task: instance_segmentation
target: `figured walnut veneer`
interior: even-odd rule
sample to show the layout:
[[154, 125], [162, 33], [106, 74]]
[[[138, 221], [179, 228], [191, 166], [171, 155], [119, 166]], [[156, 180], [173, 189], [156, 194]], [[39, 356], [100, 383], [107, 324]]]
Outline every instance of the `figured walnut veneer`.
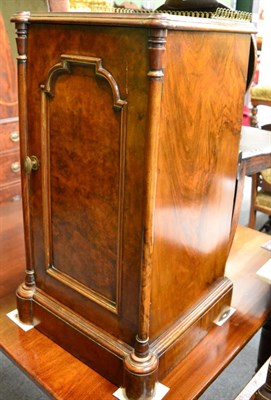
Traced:
[[[127, 102], [120, 99], [119, 89], [113, 77], [103, 66], [100, 58], [81, 56], [61, 55], [61, 64], [56, 64], [49, 72], [46, 85], [42, 89], [42, 112], [45, 117], [42, 131], [43, 151], [42, 158], [47, 162], [43, 169], [43, 201], [45, 210], [44, 215], [46, 222], [45, 240], [47, 273], [118, 315], [120, 303], [123, 230], [123, 201], [126, 125], [126, 112]], [[57, 127], [58, 116], [69, 113], [71, 109], [77, 109], [79, 103], [81, 118], [79, 127], [77, 118], [66, 130], [66, 134], [59, 137], [60, 126], [53, 132], [51, 127]], [[78, 242], [77, 252], [73, 252], [73, 246], [62, 252], [63, 240], [67, 228], [71, 233], [70, 242]], [[99, 123], [96, 107], [103, 108], [105, 120], [111, 122], [106, 126], [103, 120]], [[81, 97], [81, 91], [90, 91], [95, 99], [95, 107], [90, 104], [88, 96]], [[104, 237], [110, 237], [110, 247], [101, 250], [100, 245]], [[84, 211], [79, 205], [79, 196], [89, 199]], [[84, 138], [84, 123], [91, 117], [93, 127], [89, 126]], [[95, 167], [92, 160], [94, 151], [98, 158]], [[97, 209], [101, 209], [98, 220], [93, 214]], [[72, 204], [67, 203], [68, 198], [73, 199], [72, 193], [76, 193]], [[73, 185], [69, 185], [71, 175], [75, 178]], [[97, 78], [100, 84], [104, 79], [108, 86], [97, 84]], [[50, 210], [55, 210], [55, 215], [51, 219]], [[55, 93], [56, 79], [59, 94]], [[74, 207], [75, 213], [70, 213], [70, 207]], [[120, 132], [119, 138], [111, 133]], [[63, 80], [57, 78], [59, 74], [63, 74]], [[71, 78], [67, 80], [65, 74], [71, 74]], [[79, 88], [78, 92], [74, 92], [74, 85]], [[91, 241], [94, 247], [88, 246]], [[50, 170], [58, 172], [50, 174]], [[104, 87], [107, 91], [107, 97], [104, 91]], [[79, 271], [78, 265], [83, 266]], [[108, 216], [112, 216], [109, 223]], [[93, 84], [88, 87], [89, 81]], [[56, 146], [52, 146], [55, 140]], [[69, 148], [71, 141], [73, 146]], [[86, 172], [82, 175], [82, 169]]]
[[251, 25], [246, 23], [214, 21], [163, 15], [65, 14], [32, 15], [23, 13], [14, 17], [17, 27], [21, 144], [21, 159], [34, 154], [40, 161], [40, 169], [22, 175], [27, 268], [25, 281], [17, 291], [19, 315], [23, 321], [34, 321], [36, 327], [64, 346], [116, 384], [124, 385], [128, 398], [154, 397], [156, 381], [166, 375], [207, 333], [215, 319], [231, 301], [232, 282], [223, 275], [234, 229], [232, 222], [236, 184], [240, 130], [246, 81]]

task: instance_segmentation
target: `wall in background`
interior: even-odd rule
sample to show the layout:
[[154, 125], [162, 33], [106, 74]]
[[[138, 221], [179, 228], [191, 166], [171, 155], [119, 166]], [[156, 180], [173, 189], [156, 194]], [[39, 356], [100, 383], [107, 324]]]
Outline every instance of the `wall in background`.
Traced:
[[264, 86], [271, 86], [271, 56], [270, 58], [271, 50], [271, 1], [269, 0], [260, 0], [260, 8], [259, 12], [260, 16], [258, 24], [258, 29], [259, 33], [262, 37], [262, 48], [260, 61], [259, 74], [259, 85]]
[[15, 38], [15, 28], [14, 24], [10, 22], [10, 17], [17, 12], [21, 11], [42, 12], [47, 11], [47, 0], [0, 0], [0, 12], [3, 16], [6, 28], [8, 34], [13, 55], [16, 59], [17, 53]]

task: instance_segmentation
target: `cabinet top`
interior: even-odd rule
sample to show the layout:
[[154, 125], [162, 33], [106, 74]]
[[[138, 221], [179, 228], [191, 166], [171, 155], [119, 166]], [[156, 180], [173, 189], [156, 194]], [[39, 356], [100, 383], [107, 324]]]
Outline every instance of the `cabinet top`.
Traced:
[[239, 17], [237, 13], [231, 17], [230, 15], [226, 16], [215, 16], [210, 18], [202, 17], [198, 14], [195, 16], [177, 15], [174, 13], [150, 11], [144, 12], [131, 12], [122, 10], [121, 12], [88, 12], [84, 13], [80, 12], [54, 13], [41, 13], [19, 12], [12, 16], [11, 21], [17, 23], [25, 23], [29, 24], [34, 23], [61, 24], [91, 25], [106, 26], [121, 26], [165, 29], [182, 30], [205, 31], [236, 32], [243, 33], [256, 33], [255, 25], [245, 18]]

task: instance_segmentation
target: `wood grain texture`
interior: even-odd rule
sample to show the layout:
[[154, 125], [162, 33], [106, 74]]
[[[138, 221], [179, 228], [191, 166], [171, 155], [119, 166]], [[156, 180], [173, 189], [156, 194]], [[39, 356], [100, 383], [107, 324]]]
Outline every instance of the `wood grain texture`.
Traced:
[[149, 83], [148, 87], [149, 93], [148, 97], [147, 120], [147, 127], [145, 161], [145, 172], [144, 202], [143, 219], [144, 217], [143, 233], [143, 242], [141, 272], [140, 305], [139, 303], [140, 314], [137, 339], [138, 345], [136, 350], [140, 355], [140, 349], [139, 340], [145, 342], [141, 351], [146, 351], [145, 346], [149, 338], [151, 289], [152, 262], [154, 239], [154, 215], [156, 196], [157, 168], [158, 168], [158, 156], [160, 125], [161, 103], [163, 87], [164, 54], [166, 49], [166, 39], [167, 31], [161, 30], [151, 30], [148, 41], [149, 59], [149, 69], [148, 73]]
[[14, 117], [18, 116], [18, 104], [17, 87], [16, 70], [16, 66], [12, 55], [8, 37], [2, 15], [0, 13], [0, 33], [1, 37], [0, 60], [0, 80], [1, 84], [0, 101], [0, 118], [7, 118]]
[[[226, 267], [226, 274], [232, 280], [234, 287], [232, 305], [237, 311], [223, 327], [213, 327], [209, 333], [202, 341], [187, 357], [183, 362], [162, 381], [172, 389], [169, 398], [179, 398], [183, 400], [197, 398], [204, 390], [217, 376], [252, 337], [270, 315], [271, 307], [270, 289], [269, 285], [257, 279], [255, 273], [266, 261], [270, 259], [270, 253], [260, 247], [264, 243], [269, 240], [269, 236], [247, 228], [239, 226], [236, 233], [231, 251]], [[184, 382], [184, 385], [179, 386], [180, 382]], [[259, 327], [255, 331], [255, 326]]]
[[[35, 329], [25, 333], [4, 315], [15, 308], [15, 291], [22, 278], [25, 265], [21, 206], [19, 202], [0, 206], [1, 224], [0, 234], [1, 252], [1, 263], [0, 340], [0, 348], [43, 388], [55, 398], [64, 400], [74, 398], [105, 400], [113, 399], [112, 393], [116, 390], [115, 386], [57, 345], [52, 341]], [[171, 388], [165, 399], [183, 399], [188, 400], [197, 398], [226, 366], [261, 326], [270, 315], [271, 305], [269, 286], [255, 277], [256, 270], [270, 258], [269, 252], [260, 247], [264, 243], [269, 240], [269, 236], [244, 227], [238, 227], [231, 251], [226, 270], [227, 274], [234, 283], [233, 305], [238, 310], [223, 327], [214, 327], [210, 332], [201, 342], [162, 382]]]
[[[18, 312], [22, 321], [26, 323], [32, 323], [32, 315], [31, 302], [35, 288], [34, 268], [33, 259], [33, 251], [31, 241], [31, 232], [30, 211], [28, 206], [29, 198], [29, 175], [22, 173], [21, 176], [21, 182], [24, 226], [25, 248], [26, 266], [25, 279], [18, 289], [17, 292]], [[16, 39], [18, 55], [17, 60], [18, 86], [19, 112], [20, 153], [21, 166], [23, 166], [25, 158], [28, 154], [28, 123], [26, 118], [27, 112], [27, 57], [26, 53], [27, 49], [28, 29], [27, 25], [24, 21], [24, 19], [29, 13], [22, 13], [20, 19], [16, 27]]]
[[2, 15], [0, 14], [0, 36], [1, 40], [0, 57], [0, 142], [0, 202], [10, 201], [17, 196], [20, 196], [20, 192], [19, 147], [19, 141], [13, 141], [10, 135], [16, 132], [18, 133], [18, 112], [17, 85], [16, 66], [12, 55], [9, 41]]
[[13, 118], [1, 119], [0, 122], [0, 153], [5, 152], [10, 152], [14, 150], [19, 151], [19, 139], [18, 120], [18, 116]]
[[259, 171], [263, 170], [266, 166], [270, 167], [271, 163], [271, 155], [270, 153], [268, 154], [263, 154], [258, 156], [253, 159], [250, 159], [246, 160], [247, 175], [250, 176], [251, 176], [258, 172]]
[[[155, 228], [154, 261], [152, 287], [152, 315], [151, 336], [155, 337], [180, 315], [195, 303], [211, 283], [223, 277], [227, 257], [236, 181], [241, 122], [246, 74], [246, 60], [240, 57], [238, 46], [246, 53], [249, 47], [249, 37], [244, 36], [193, 32], [189, 33], [183, 32], [179, 39], [179, 32], [171, 31], [167, 38], [167, 53], [179, 55], [178, 62], [173, 62], [167, 57], [165, 77], [159, 155], [156, 210], [155, 211]], [[232, 113], [233, 108], [237, 114]]]
[[[99, 57], [118, 85], [121, 98], [127, 99], [130, 112], [127, 116], [129, 131], [125, 139], [125, 159], [121, 145], [121, 120], [121, 112], [113, 109], [114, 100], [110, 86], [105, 80], [95, 76], [93, 67], [73, 67], [72, 73], [60, 76], [56, 84], [56, 96], [50, 100], [55, 107], [50, 107], [50, 148], [52, 171], [50, 178], [52, 185], [51, 210], [54, 246], [50, 251], [54, 255], [55, 267], [74, 276], [100, 293], [111, 301], [116, 301], [116, 283], [117, 239], [120, 219], [117, 214], [120, 203], [126, 209], [123, 224], [123, 234], [126, 239], [120, 250], [122, 254], [121, 267], [122, 280], [125, 284], [118, 295], [122, 295], [121, 311], [126, 329], [120, 328], [118, 319], [111, 315], [97, 303], [89, 302], [88, 307], [78, 305], [86, 302], [81, 293], [75, 294], [77, 301], [72, 300], [74, 290], [66, 293], [64, 302], [73, 309], [79, 308], [87, 319], [98, 322], [103, 327], [118, 336], [126, 335], [126, 340], [132, 344], [135, 339], [138, 316], [138, 295], [139, 279], [141, 223], [144, 164], [144, 149], [145, 121], [143, 117], [147, 100], [145, 87], [147, 67], [144, 57], [147, 44], [144, 40], [145, 32], [134, 30], [129, 34], [133, 35], [136, 48], [130, 48], [130, 38], [127, 31], [121, 28], [116, 32], [96, 27], [92, 29], [73, 27], [74, 35], [68, 27], [54, 26], [52, 32], [58, 40], [54, 40], [55, 46], [50, 49], [46, 47], [46, 38], [47, 26], [31, 26], [32, 34], [29, 39], [28, 59], [32, 62], [28, 73], [38, 77], [29, 82], [32, 95], [28, 100], [38, 116], [41, 108], [39, 82], [46, 83], [48, 71], [59, 61], [61, 54], [77, 54], [79, 41], [82, 57], [86, 56], [90, 53], [89, 44], [92, 43], [91, 54]], [[44, 241], [40, 227], [43, 222], [43, 210], [35, 205], [42, 204], [42, 193], [39, 179], [46, 160], [41, 154], [41, 138], [36, 133], [40, 131], [41, 119], [29, 119], [30, 153], [36, 154], [41, 158], [43, 166], [35, 175], [37, 179], [32, 178], [33, 208], [35, 212], [35, 220], [33, 226], [35, 239], [34, 246], [39, 271], [37, 278], [42, 289], [63, 300], [64, 286], [46, 274], [44, 255]], [[68, 119], [67, 109], [74, 115], [70, 126], [63, 125], [63, 118]], [[36, 54], [38, 41], [44, 50], [43, 57], [37, 59]], [[114, 174], [123, 175], [125, 182], [125, 192], [119, 185], [119, 180]], [[142, 68], [137, 68], [133, 61], [136, 53]], [[61, 91], [64, 87], [68, 94], [62, 103]], [[106, 44], [112, 35], [114, 39], [109, 50]], [[75, 107], [79, 102], [82, 106], [75, 115]], [[63, 242], [63, 232], [70, 233]], [[119, 68], [120, 60], [126, 61]], [[70, 246], [66, 252], [66, 242]], [[94, 94], [90, 101], [89, 93]], [[126, 168], [120, 172], [121, 165]], [[133, 120], [131, 112], [136, 116]]]
[[[24, 242], [22, 216], [22, 207], [21, 200], [14, 202], [11, 201], [0, 204], [0, 233], [1, 237], [0, 244], [0, 298], [12, 292], [14, 298], [15, 291], [21, 282], [24, 275], [25, 266]], [[14, 256], [13, 261], [9, 261], [12, 254]], [[0, 301], [2, 303], [1, 298]]]
[[[35, 155], [40, 161], [40, 168], [23, 177], [27, 270], [26, 281], [18, 290], [18, 307], [22, 318], [30, 319], [32, 309], [34, 325], [117, 384], [123, 384], [121, 364], [127, 354], [130, 362], [126, 363], [127, 390], [134, 390], [133, 371], [137, 370], [143, 383], [156, 375], [157, 355], [149, 352], [149, 338], [152, 352], [162, 356], [170, 349], [159, 372], [162, 377], [209, 331], [213, 317], [230, 303], [232, 284], [224, 275], [231, 233], [243, 99], [245, 89], [250, 39], [246, 24], [213, 22], [209, 31], [204, 20], [201, 28], [188, 19], [156, 17], [106, 15], [83, 20], [81, 16], [66, 15], [37, 17], [21, 13], [17, 18], [20, 88], [20, 112], [22, 136], [21, 157]], [[219, 89], [224, 95], [217, 96]]]
[[18, 160], [19, 156], [19, 151], [17, 151], [18, 152], [4, 154], [0, 156], [1, 167], [0, 174], [0, 186], [4, 186], [6, 184], [4, 183], [9, 184], [14, 181], [17, 181], [17, 183], [20, 183], [20, 164]]
[[[50, 87], [42, 117], [45, 125], [42, 133], [43, 153], [43, 181], [46, 185], [43, 189], [43, 200], [46, 205], [44, 224], [48, 226], [45, 254], [51, 253], [45, 264], [53, 268], [50, 272], [57, 280], [66, 279], [66, 283], [75, 288], [79, 282], [78, 290], [82, 289], [87, 294], [89, 288], [89, 295], [93, 300], [117, 313], [121, 288], [122, 245], [123, 237], [123, 188], [125, 157], [124, 147], [126, 136], [126, 102], [120, 99], [118, 87], [112, 75], [103, 68], [101, 59], [92, 57], [74, 57], [62, 55], [63, 63], [68, 66], [65, 74], [61, 69], [55, 71], [55, 75], [62, 73]], [[77, 110], [69, 127], [61, 123], [60, 115], [67, 120], [73, 110]], [[67, 241], [72, 244], [63, 251], [62, 246]], [[45, 89], [53, 78], [49, 73]], [[102, 109], [104, 119], [99, 118]], [[80, 103], [80, 110], [76, 107]], [[68, 231], [70, 236], [65, 236]]]

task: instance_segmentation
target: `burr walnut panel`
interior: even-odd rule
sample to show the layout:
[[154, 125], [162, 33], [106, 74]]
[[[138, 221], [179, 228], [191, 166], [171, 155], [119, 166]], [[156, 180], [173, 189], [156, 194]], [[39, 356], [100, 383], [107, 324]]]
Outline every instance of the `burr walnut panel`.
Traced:
[[[61, 63], [57, 64], [50, 70], [46, 84], [41, 86], [42, 92], [42, 133], [43, 151], [42, 156], [45, 247], [45, 264], [50, 275], [116, 313], [118, 308], [121, 279], [123, 225], [123, 194], [125, 155], [124, 151], [126, 132], [126, 102], [120, 99], [119, 90], [116, 82], [110, 73], [104, 69], [100, 58], [68, 55], [61, 55]], [[70, 125], [63, 124], [63, 122], [72, 116]], [[99, 118], [101, 109], [105, 119]]]

